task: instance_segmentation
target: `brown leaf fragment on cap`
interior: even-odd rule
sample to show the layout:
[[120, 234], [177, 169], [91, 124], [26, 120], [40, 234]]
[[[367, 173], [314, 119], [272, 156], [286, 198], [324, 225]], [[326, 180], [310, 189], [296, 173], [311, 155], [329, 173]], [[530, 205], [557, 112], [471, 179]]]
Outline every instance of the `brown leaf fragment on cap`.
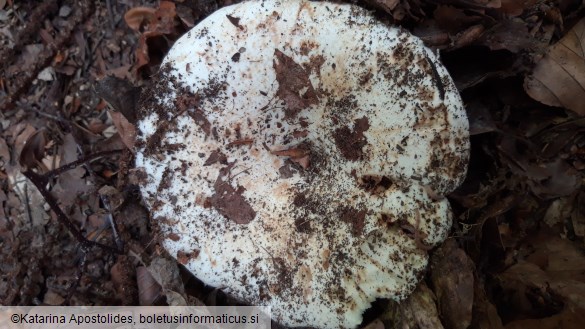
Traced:
[[227, 147], [241, 145], [249, 145], [253, 144], [254, 140], [254, 139], [249, 138], [247, 139], [240, 139], [230, 142], [226, 145]]
[[243, 27], [239, 24], [240, 18], [229, 15], [226, 15], [226, 16], [230, 22], [232, 24], [239, 29], [243, 29]]
[[225, 154], [218, 150], [214, 151], [213, 151], [203, 165], [205, 166], [209, 166], [219, 162], [219, 163], [223, 164], [227, 164], [227, 158]]
[[272, 151], [273, 154], [280, 156], [288, 156], [294, 159], [295, 158], [297, 159], [306, 156], [308, 152], [306, 150], [298, 148], [291, 148], [291, 149], [276, 151]]
[[356, 119], [354, 123], [353, 131], [348, 127], [337, 128], [334, 132], [334, 139], [337, 146], [342, 155], [347, 159], [352, 161], [356, 161], [362, 158], [363, 154], [362, 148], [367, 144], [367, 140], [363, 133], [369, 129], [369, 123], [368, 118], [364, 117], [360, 119]]
[[276, 95], [286, 103], [285, 117], [289, 119], [293, 118], [302, 110], [310, 106], [318, 103], [317, 95], [310, 81], [308, 72], [291, 58], [278, 49], [275, 49], [275, 58], [273, 62], [273, 66], [276, 74], [276, 79], [279, 83], [279, 87]]
[[215, 192], [209, 199], [212, 205], [220, 214], [228, 219], [233, 221], [238, 224], [246, 224], [252, 221], [256, 216], [256, 211], [251, 206], [243, 195], [246, 189], [244, 187], [240, 186], [236, 189], [232, 187], [228, 181], [224, 181], [222, 178], [229, 174], [230, 167], [222, 169], [214, 185]]
[[366, 210], [359, 210], [352, 207], [341, 207], [338, 211], [342, 220], [348, 224], [349, 224], [352, 230], [352, 234], [355, 236], [359, 236], [362, 232], [365, 224], [365, 219], [367, 212]]
[[272, 151], [270, 152], [278, 156], [286, 156], [290, 157], [290, 160], [294, 162], [300, 164], [303, 169], [307, 169], [310, 164], [310, 159], [309, 150], [301, 148], [291, 148], [291, 149], [276, 151]]

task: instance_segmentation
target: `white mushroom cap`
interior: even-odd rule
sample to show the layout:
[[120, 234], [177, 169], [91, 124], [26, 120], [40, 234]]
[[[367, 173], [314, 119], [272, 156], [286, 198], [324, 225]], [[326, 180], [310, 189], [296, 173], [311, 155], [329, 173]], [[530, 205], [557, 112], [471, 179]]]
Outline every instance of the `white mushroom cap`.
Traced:
[[142, 101], [136, 165], [146, 171], [142, 193], [161, 231], [163, 246], [201, 280], [251, 304], [270, 306], [274, 319], [288, 326], [310, 326], [323, 328], [356, 327], [361, 321], [363, 312], [377, 298], [403, 299], [413, 290], [427, 263], [427, 249], [445, 239], [451, 224], [450, 206], [444, 197], [464, 180], [469, 150], [468, 123], [461, 99], [446, 70], [431, 51], [405, 30], [384, 25], [363, 10], [352, 5], [299, 1], [248, 1], [216, 11], [175, 43], [164, 61], [157, 84]]

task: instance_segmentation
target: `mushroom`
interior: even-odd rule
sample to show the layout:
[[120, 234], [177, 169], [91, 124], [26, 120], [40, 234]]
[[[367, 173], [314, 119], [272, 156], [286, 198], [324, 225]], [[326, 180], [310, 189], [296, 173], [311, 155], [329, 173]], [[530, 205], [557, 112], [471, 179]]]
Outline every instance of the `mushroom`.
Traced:
[[403, 28], [389, 27], [355, 5], [301, 1], [249, 1], [219, 9], [177, 41], [164, 60], [155, 84], [141, 97], [136, 166], [143, 171], [142, 194], [159, 229], [163, 247], [198, 278], [250, 304], [270, 306], [273, 318], [286, 326], [309, 326], [321, 328], [356, 327], [362, 320], [362, 314], [377, 297], [401, 301], [412, 292], [428, 262], [427, 250], [445, 240], [453, 217], [446, 196], [464, 180], [469, 153], [468, 121], [456, 87], [436, 55]]

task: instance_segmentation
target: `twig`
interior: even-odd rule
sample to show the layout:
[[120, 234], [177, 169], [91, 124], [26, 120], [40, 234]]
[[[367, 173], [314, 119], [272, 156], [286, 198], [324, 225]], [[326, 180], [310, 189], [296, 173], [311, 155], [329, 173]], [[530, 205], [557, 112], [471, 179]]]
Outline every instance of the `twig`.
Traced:
[[[108, 212], [108, 216], [107, 214], [108, 219], [116, 245], [118, 248], [118, 250], [123, 250], [123, 244], [119, 236], [117, 224], [113, 215], [109, 200], [109, 198], [105, 195], [100, 194], [99, 196], [104, 206]], [[94, 172], [91, 168], [90, 161], [85, 161], [83, 165], [89, 173], [94, 182], [96, 181], [96, 177]], [[83, 154], [82, 148], [78, 144], [78, 150], [80, 154]]]
[[109, 16], [110, 29], [115, 30], [115, 24], [113, 20], [114, 15], [113, 14], [111, 3], [111, 0], [106, 0], [106, 4]]
[[67, 297], [68, 305], [70, 300], [75, 292], [77, 287], [78, 287], [82, 277], [83, 270], [85, 266], [87, 259], [87, 254], [86, 252], [82, 252], [82, 257], [79, 264], [78, 271], [76, 271], [75, 276], [75, 280], [73, 284], [68, 289], [69, 291]]
[[[115, 254], [120, 254], [120, 251], [109, 246], [85, 238], [78, 228], [73, 224], [59, 206], [57, 201], [53, 195], [46, 188], [49, 182], [49, 178], [55, 177], [49, 174], [41, 175], [36, 173], [29, 169], [22, 173], [26, 177], [35, 185], [50, 207], [55, 213], [60, 223], [65, 226], [78, 241], [81, 246], [81, 250], [85, 253], [89, 251], [93, 247], [98, 247]], [[73, 169], [74, 167], [68, 168]]]
[[114, 155], [121, 153], [124, 150], [119, 149], [113, 150], [94, 153], [80, 159], [64, 165], [60, 167], [50, 171], [41, 176], [45, 178], [57, 176], [65, 172], [75, 168], [88, 162], [94, 161], [103, 157]]

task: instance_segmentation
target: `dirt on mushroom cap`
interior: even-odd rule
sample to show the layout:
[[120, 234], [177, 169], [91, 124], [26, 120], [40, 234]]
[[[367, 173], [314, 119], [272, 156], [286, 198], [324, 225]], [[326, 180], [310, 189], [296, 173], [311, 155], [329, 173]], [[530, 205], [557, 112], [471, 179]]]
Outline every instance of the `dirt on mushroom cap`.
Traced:
[[141, 103], [137, 164], [149, 175], [141, 190], [163, 232], [174, 237], [162, 241], [170, 254], [194, 254], [184, 266], [209, 285], [225, 287], [227, 292], [250, 303], [271, 306], [275, 319], [289, 326], [354, 327], [361, 322], [361, 314], [376, 297], [401, 300], [411, 292], [427, 262], [426, 247], [443, 241], [452, 222], [449, 204], [442, 196], [456, 188], [464, 178], [469, 146], [467, 118], [454, 84], [434, 54], [406, 31], [385, 26], [356, 6], [298, 1], [252, 1], [220, 9], [180, 39], [166, 57], [158, 82]]

